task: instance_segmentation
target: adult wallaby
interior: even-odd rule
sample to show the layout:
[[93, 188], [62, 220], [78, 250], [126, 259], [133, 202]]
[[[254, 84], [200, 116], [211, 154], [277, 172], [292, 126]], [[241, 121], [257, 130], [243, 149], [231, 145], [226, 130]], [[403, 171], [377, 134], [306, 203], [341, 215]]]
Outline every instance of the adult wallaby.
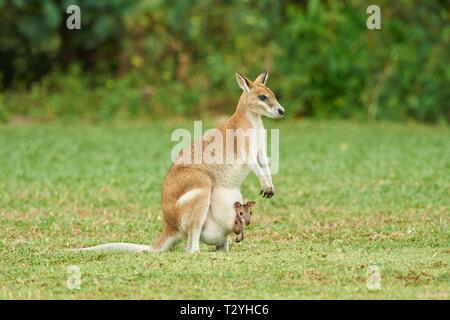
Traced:
[[[158, 241], [152, 245], [144, 245], [124, 243], [111, 243], [75, 250], [120, 250], [138, 252], [142, 251], [159, 252], [169, 250], [180, 238], [187, 238], [187, 251], [191, 253], [199, 252], [200, 241], [213, 245], [220, 250], [228, 250], [228, 235], [232, 233], [236, 214], [233, 203], [243, 201], [240, 189], [241, 184], [251, 168], [259, 179], [263, 197], [271, 198], [275, 192], [268, 164], [266, 142], [262, 116], [279, 119], [283, 117], [285, 110], [278, 102], [273, 92], [265, 86], [268, 76], [268, 72], [264, 72], [253, 82], [241, 74], [236, 73], [237, 82], [243, 91], [234, 114], [215, 130], [224, 137], [230, 134], [231, 139], [219, 139], [216, 135], [206, 134], [190, 146], [182, 150], [172, 165], [165, 179], [162, 190], [162, 209], [164, 220], [164, 230]], [[185, 157], [193, 155], [196, 150], [205, 151], [209, 149], [219, 150], [226, 155], [233, 154], [232, 160], [220, 163], [203, 158], [199, 161], [190, 162], [182, 161]], [[243, 131], [252, 131], [242, 145], [239, 134]]]

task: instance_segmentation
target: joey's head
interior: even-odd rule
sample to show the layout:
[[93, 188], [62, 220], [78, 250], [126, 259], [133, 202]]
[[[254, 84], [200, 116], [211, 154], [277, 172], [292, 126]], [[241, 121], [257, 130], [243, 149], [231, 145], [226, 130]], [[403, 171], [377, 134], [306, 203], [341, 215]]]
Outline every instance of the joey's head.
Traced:
[[257, 77], [254, 82], [239, 73], [236, 73], [236, 78], [239, 85], [243, 91], [243, 93], [240, 99], [239, 107], [254, 113], [277, 119], [282, 118], [285, 112], [284, 108], [278, 102], [274, 94], [266, 85], [268, 77], [268, 73], [265, 71]]
[[257, 203], [254, 201], [248, 201], [247, 203], [243, 204], [242, 204], [238, 201], [234, 203], [234, 207], [237, 214], [240, 218], [245, 224], [245, 225], [249, 225], [251, 221], [252, 213], [252, 207]]

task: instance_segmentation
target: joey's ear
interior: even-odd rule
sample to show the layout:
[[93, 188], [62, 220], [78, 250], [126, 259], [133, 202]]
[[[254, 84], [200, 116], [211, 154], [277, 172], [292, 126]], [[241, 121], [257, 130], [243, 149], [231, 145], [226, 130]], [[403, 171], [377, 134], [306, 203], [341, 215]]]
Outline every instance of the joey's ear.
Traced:
[[259, 75], [256, 79], [255, 82], [261, 83], [265, 85], [267, 81], [268, 77], [268, 73], [269, 72], [265, 71]]
[[236, 209], [240, 207], [241, 207], [241, 203], [238, 201], [234, 203], [234, 208], [236, 208]]
[[249, 208], [253, 207], [256, 203], [255, 201], [248, 201], [246, 204], [247, 207]]
[[244, 92], [248, 92], [251, 90], [252, 86], [253, 85], [251, 81], [244, 76], [239, 73], [236, 72], [236, 77], [238, 84]]

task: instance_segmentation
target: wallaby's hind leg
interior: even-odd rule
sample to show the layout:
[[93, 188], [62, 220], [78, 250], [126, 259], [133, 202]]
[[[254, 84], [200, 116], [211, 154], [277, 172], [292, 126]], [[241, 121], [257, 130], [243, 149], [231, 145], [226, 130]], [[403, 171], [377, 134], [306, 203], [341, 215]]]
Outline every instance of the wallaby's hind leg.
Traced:
[[181, 237], [180, 233], [175, 230], [171, 230], [166, 224], [164, 231], [163, 232], [157, 241], [151, 246], [153, 251], [156, 252], [162, 252], [170, 250], [181, 238]]
[[204, 189], [196, 189], [196, 192], [191, 194], [191, 196], [188, 201], [179, 205], [178, 210], [182, 210], [182, 224], [187, 236], [187, 251], [191, 253], [199, 252], [200, 248], [200, 237], [203, 226], [206, 220], [210, 203], [211, 189]]
[[187, 247], [187, 251], [191, 253], [195, 253], [200, 251], [200, 237], [204, 222], [205, 222], [209, 208], [207, 207], [203, 207], [205, 208], [198, 208], [197, 213], [198, 211], [198, 216], [192, 221], [188, 231]]
[[229, 251], [229, 247], [228, 238], [229, 237], [225, 238], [225, 240], [221, 245], [217, 246], [216, 245], [216, 250], [219, 251], [225, 251], [225, 252]]

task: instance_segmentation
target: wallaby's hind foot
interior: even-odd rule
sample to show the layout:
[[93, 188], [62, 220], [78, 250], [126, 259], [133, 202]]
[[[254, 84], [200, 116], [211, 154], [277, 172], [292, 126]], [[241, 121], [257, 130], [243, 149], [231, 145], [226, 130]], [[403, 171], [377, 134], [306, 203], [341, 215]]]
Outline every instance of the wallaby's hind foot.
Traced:
[[216, 251], [222, 251], [226, 252], [229, 251], [229, 245], [227, 237], [224, 242], [220, 245], [216, 246]]

